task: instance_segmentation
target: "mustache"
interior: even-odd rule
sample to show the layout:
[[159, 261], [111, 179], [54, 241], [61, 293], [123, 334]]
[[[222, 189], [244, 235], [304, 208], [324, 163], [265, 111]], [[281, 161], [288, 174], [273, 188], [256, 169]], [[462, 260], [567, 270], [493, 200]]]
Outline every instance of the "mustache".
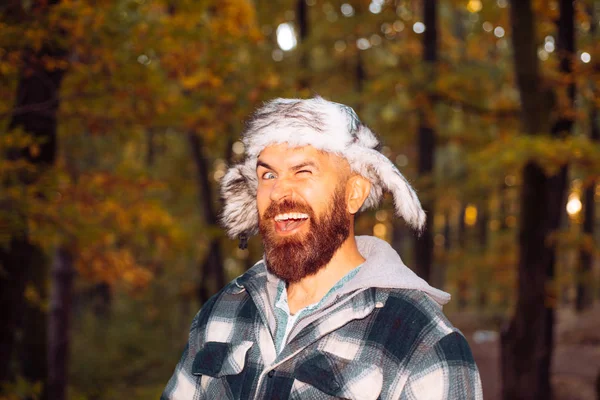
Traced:
[[268, 219], [274, 218], [276, 215], [286, 213], [295, 212], [308, 214], [311, 219], [314, 215], [313, 211], [308, 205], [287, 199], [277, 203], [272, 203], [265, 211], [263, 218]]

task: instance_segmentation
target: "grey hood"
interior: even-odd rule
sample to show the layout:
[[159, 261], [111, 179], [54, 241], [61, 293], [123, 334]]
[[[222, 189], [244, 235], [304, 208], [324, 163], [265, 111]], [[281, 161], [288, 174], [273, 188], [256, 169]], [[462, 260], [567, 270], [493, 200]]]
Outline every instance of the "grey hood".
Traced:
[[414, 289], [422, 291], [428, 295], [440, 305], [444, 305], [450, 301], [450, 294], [429, 285], [426, 281], [419, 277], [410, 269], [405, 265], [398, 254], [387, 242], [372, 236], [357, 236], [356, 239], [359, 251], [366, 260], [362, 265], [356, 276], [344, 285], [340, 290], [340, 294], [352, 292], [358, 289], [374, 287], [379, 288]]

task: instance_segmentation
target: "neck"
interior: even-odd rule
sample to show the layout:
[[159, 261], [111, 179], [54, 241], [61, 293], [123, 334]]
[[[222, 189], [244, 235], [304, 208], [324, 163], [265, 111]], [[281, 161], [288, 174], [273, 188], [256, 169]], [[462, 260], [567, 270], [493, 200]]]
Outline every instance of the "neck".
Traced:
[[351, 233], [346, 240], [334, 254], [331, 260], [315, 274], [305, 277], [297, 282], [289, 284], [287, 289], [290, 312], [294, 314], [302, 308], [308, 305], [316, 303], [321, 300], [336, 283], [349, 272], [364, 262], [365, 260], [359, 252], [353, 232]]

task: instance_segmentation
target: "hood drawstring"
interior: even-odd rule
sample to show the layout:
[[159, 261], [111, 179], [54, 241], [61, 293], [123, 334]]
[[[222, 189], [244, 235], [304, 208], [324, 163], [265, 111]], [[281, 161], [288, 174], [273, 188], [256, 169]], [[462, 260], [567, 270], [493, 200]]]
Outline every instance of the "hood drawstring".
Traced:
[[238, 247], [243, 250], [247, 249], [248, 245], [248, 237], [246, 233], [243, 233], [239, 235], [239, 245]]

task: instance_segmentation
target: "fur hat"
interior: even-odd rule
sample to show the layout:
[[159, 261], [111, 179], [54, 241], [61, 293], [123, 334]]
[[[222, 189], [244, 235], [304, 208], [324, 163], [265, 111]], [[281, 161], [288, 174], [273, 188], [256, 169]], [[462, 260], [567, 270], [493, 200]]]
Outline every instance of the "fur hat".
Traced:
[[242, 137], [246, 153], [246, 160], [229, 168], [221, 182], [221, 193], [224, 203], [221, 221], [230, 237], [247, 237], [258, 233], [258, 212], [256, 204], [257, 185], [256, 164], [258, 156], [265, 147], [275, 144], [286, 143], [291, 147], [301, 147], [309, 145], [317, 149], [336, 154], [347, 159], [353, 171], [363, 176], [371, 182], [371, 189], [362, 209], [376, 207], [380, 202], [384, 192], [389, 192], [393, 195], [395, 212], [398, 216], [403, 217], [408, 224], [420, 232], [424, 228], [426, 216], [414, 190], [392, 162], [379, 151], [380, 144], [373, 132], [359, 120], [353, 108], [316, 97], [311, 99], [276, 99], [266, 103], [262, 108], [258, 109], [249, 121]]

